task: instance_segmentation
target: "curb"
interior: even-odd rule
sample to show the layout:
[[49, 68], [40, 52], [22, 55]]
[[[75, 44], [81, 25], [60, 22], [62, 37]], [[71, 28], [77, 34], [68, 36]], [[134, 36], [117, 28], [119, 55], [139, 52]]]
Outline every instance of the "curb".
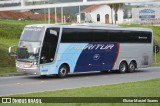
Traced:
[[6, 77], [19, 76], [25, 76], [27, 74], [6, 74], [4, 75], [0, 75], [0, 77]]

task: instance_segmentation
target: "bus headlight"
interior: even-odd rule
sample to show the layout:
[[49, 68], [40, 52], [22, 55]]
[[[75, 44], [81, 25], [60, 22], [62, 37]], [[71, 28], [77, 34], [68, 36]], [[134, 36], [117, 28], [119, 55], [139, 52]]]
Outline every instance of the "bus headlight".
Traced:
[[37, 65], [37, 62], [33, 62], [33, 65]]

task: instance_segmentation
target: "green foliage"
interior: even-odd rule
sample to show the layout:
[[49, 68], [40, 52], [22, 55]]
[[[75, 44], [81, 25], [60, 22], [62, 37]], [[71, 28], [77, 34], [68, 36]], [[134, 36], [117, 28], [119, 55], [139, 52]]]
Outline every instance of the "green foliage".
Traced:
[[[17, 45], [18, 43], [18, 39], [8, 39], [4, 37], [0, 37], [0, 60], [1, 60], [0, 64], [0, 68], [5, 67], [14, 67], [15, 65], [15, 58], [13, 57], [8, 56], [8, 47], [12, 45]], [[1, 71], [0, 69], [0, 73], [1, 75]]]
[[0, 67], [1, 72], [0, 70], [0, 76], [2, 75], [5, 76], [3, 75], [13, 74], [17, 74], [16, 69], [16, 67]]
[[3, 67], [13, 67], [15, 63], [15, 61], [13, 57], [9, 57], [7, 53], [5, 52], [7, 51], [5, 45], [1, 45], [0, 43], [0, 60], [1, 58], [0, 66]]

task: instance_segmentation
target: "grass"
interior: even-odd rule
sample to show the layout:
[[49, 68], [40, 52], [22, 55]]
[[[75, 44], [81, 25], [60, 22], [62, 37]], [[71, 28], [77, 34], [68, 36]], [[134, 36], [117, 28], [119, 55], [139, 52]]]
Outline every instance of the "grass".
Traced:
[[0, 75], [4, 75], [13, 74], [17, 74], [16, 69], [15, 67], [0, 67], [1, 73], [0, 71]]
[[[154, 80], [143, 81], [126, 83], [110, 85], [98, 86], [92, 87], [88, 87], [75, 89], [65, 90], [51, 91], [35, 93], [26, 94], [12, 95], [9, 97], [160, 97], [160, 91], [159, 93], [160, 83], [160, 79], [152, 79]], [[76, 105], [80, 106], [85, 105], [102, 105], [107, 106], [105, 105], [119, 106], [124, 105], [129, 106], [127, 105], [140, 106], [147, 106], [145, 105], [152, 106], [157, 106], [160, 104], [144, 104], [146, 103], [135, 104], [137, 103], [133, 104], [126, 103], [116, 104], [112, 103], [106, 104], [108, 103], [101, 104], [97, 103], [93, 104], [94, 103], [89, 104], [81, 103], [76, 103], [72, 104], [64, 104], [68, 106], [72, 105]], [[65, 105], [63, 104], [59, 104], [57, 103], [53, 105]], [[51, 106], [54, 104], [47, 104], [45, 105]], [[15, 105], [17, 105], [16, 103]]]
[[9, 39], [2, 37], [0, 39], [0, 44], [6, 46], [2, 49], [8, 50], [8, 46], [9, 47], [13, 45], [18, 45], [18, 43], [19, 39]]
[[[2, 61], [0, 63], [0, 68], [3, 68], [4, 69], [6, 66], [7, 68], [12, 67], [10, 68], [15, 67], [15, 58], [13, 57], [8, 56], [8, 48], [12, 45], [17, 45], [18, 43], [18, 39], [9, 39], [1, 37], [0, 40], [0, 58]], [[9, 73], [14, 71], [17, 72], [14, 70], [10, 70], [12, 71], [5, 71]], [[2, 69], [1, 71], [0, 69], [0, 74], [4, 73]]]
[[156, 60], [155, 57], [155, 53], [153, 56], [153, 62], [152, 66], [160, 66], [160, 53], [156, 54]]

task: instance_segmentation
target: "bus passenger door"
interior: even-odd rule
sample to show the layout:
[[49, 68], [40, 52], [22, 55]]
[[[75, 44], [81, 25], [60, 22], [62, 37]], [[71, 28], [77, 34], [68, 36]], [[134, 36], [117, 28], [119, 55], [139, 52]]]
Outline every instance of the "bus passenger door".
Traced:
[[59, 30], [61, 29], [57, 28], [48, 28], [46, 31], [43, 42], [42, 50], [41, 51], [40, 64], [50, 63], [54, 61], [56, 52], [57, 44], [58, 44]]

